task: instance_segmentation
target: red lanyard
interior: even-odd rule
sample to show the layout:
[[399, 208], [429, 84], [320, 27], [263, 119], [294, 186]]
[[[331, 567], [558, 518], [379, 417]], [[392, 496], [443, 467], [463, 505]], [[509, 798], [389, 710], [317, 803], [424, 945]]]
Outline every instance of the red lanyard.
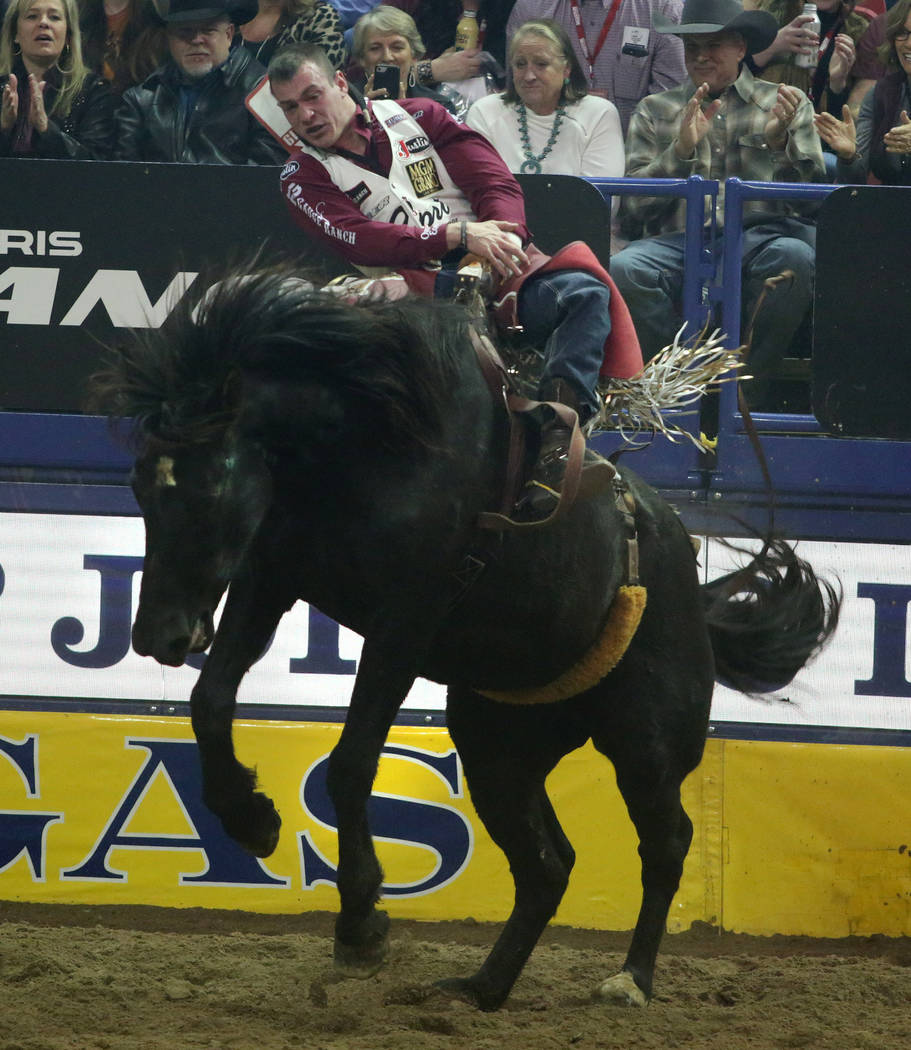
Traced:
[[570, 0], [571, 6], [571, 11], [582, 53], [588, 66], [589, 78], [593, 84], [595, 79], [594, 68], [594, 63], [600, 53], [607, 35], [618, 12], [623, 0], [614, 0], [604, 22], [593, 53], [590, 53], [582, 22], [578, 0]]
[[821, 59], [831, 42], [836, 33], [837, 26], [833, 26], [821, 40], [818, 50], [818, 59]]

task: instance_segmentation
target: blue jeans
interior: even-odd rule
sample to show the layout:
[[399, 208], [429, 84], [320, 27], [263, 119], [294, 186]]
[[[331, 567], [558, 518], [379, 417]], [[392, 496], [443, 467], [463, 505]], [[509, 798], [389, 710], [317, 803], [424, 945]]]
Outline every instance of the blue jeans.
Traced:
[[543, 348], [544, 364], [541, 380], [542, 386], [549, 381], [560, 378], [569, 382], [579, 398], [583, 421], [600, 408], [596, 390], [604, 354], [604, 344], [611, 330], [609, 309], [610, 289], [591, 274], [576, 269], [532, 276], [521, 287], [518, 303], [518, 319], [524, 330], [524, 340]]
[[[758, 379], [751, 385], [755, 397], [764, 387], [763, 377], [784, 354], [811, 305], [815, 262], [815, 227], [783, 216], [744, 230], [742, 278], [744, 317], [748, 324], [766, 279], [790, 268], [795, 279], [777, 286], [768, 296], [756, 320], [748, 370]], [[630, 310], [643, 351], [647, 361], [671, 342], [682, 321], [677, 308], [682, 293], [683, 275], [683, 233], [678, 233], [635, 241], [611, 258], [611, 274]], [[725, 322], [729, 330], [736, 331], [741, 322], [739, 318]]]

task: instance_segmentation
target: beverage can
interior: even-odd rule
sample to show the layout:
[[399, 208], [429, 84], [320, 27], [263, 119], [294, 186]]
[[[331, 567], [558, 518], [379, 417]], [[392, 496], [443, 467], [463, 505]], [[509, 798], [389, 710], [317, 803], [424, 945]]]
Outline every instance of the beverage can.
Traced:
[[[803, 51], [796, 54], [794, 61], [796, 66], [807, 69], [814, 69], [818, 63], [818, 43], [808, 51]], [[805, 3], [803, 7], [802, 15], [811, 15], [814, 20], [803, 23], [803, 28], [808, 29], [815, 33], [818, 39], [821, 29], [821, 25], [815, 4]]]

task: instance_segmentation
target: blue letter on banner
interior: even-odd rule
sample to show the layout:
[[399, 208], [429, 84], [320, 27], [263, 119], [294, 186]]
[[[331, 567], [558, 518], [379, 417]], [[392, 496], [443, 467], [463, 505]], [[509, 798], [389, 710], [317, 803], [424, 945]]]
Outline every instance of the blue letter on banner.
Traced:
[[[22, 811], [0, 811], [0, 873], [13, 865], [22, 854], [26, 854], [34, 881], [45, 881], [45, 845], [47, 828], [53, 823], [63, 818], [63, 814]], [[7, 758], [22, 778], [29, 798], [38, 798], [37, 736], [30, 734], [21, 743], [0, 737], [0, 754]]]
[[[197, 747], [194, 741], [180, 740], [126, 739], [126, 747], [144, 748], [149, 755], [86, 860], [76, 867], [61, 871], [61, 878], [87, 880], [124, 880], [127, 874], [108, 867], [108, 855], [113, 848], [128, 848], [146, 850], [203, 850], [208, 864], [206, 871], [197, 875], [181, 875], [180, 884], [287, 887], [291, 880], [277, 877], [268, 872], [259, 860], [249, 855], [227, 835], [218, 819], [203, 805], [201, 779]], [[122, 830], [142, 800], [152, 780], [159, 770], [168, 778], [189, 825], [194, 829], [195, 834], [152, 835], [148, 834], [124, 834]]]
[[907, 681], [905, 673], [907, 642], [907, 617], [908, 605], [911, 600], [911, 585], [901, 585], [870, 583], [858, 584], [857, 595], [861, 598], [871, 598], [875, 606], [873, 649], [873, 674], [869, 680], [855, 680], [854, 686], [856, 695], [874, 695], [900, 697], [911, 697], [911, 684]]
[[[471, 825], [461, 813], [448, 806], [398, 796], [371, 794], [367, 813], [374, 838], [399, 842], [428, 850], [436, 855], [437, 863], [433, 872], [421, 882], [410, 884], [383, 883], [382, 895], [403, 897], [424, 895], [440, 888], [453, 880], [463, 870], [471, 854], [473, 839]], [[454, 749], [443, 755], [417, 748], [387, 744], [381, 754], [415, 761], [432, 771], [447, 785], [451, 797], [461, 796], [461, 767]], [[335, 829], [335, 813], [326, 788], [328, 761], [327, 755], [310, 769], [303, 786], [303, 801], [306, 809], [320, 824]], [[320, 883], [337, 884], [336, 868], [316, 850], [309, 833], [299, 834], [303, 887], [311, 888]]]

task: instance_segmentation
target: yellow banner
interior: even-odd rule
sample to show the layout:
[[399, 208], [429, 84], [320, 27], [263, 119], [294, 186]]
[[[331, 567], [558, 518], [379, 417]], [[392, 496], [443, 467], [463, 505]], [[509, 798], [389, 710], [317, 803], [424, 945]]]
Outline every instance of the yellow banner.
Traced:
[[[258, 770], [262, 789], [274, 799], [284, 822], [278, 850], [264, 862], [250, 857], [232, 843], [200, 801], [197, 752], [187, 718], [0, 711], [0, 900], [207, 907], [278, 913], [336, 909], [337, 835], [325, 787], [326, 761], [341, 729], [335, 724], [249, 720], [234, 725], [238, 757]], [[831, 936], [883, 934], [911, 935], [911, 853], [898, 800], [911, 793], [911, 762], [905, 749], [709, 740], [703, 764], [684, 784], [684, 804], [695, 825], [693, 843], [667, 925], [676, 932], [700, 921], [747, 933]], [[384, 905], [393, 915], [423, 919], [503, 920], [512, 906], [512, 882], [507, 865], [473, 812], [458, 758], [444, 729], [396, 726], [384, 751], [372, 801], [371, 822], [385, 874]], [[622, 930], [634, 926], [641, 896], [637, 841], [608, 762], [589, 745], [566, 758], [547, 782], [555, 809], [577, 853], [577, 864], [556, 921], [580, 927]]]

